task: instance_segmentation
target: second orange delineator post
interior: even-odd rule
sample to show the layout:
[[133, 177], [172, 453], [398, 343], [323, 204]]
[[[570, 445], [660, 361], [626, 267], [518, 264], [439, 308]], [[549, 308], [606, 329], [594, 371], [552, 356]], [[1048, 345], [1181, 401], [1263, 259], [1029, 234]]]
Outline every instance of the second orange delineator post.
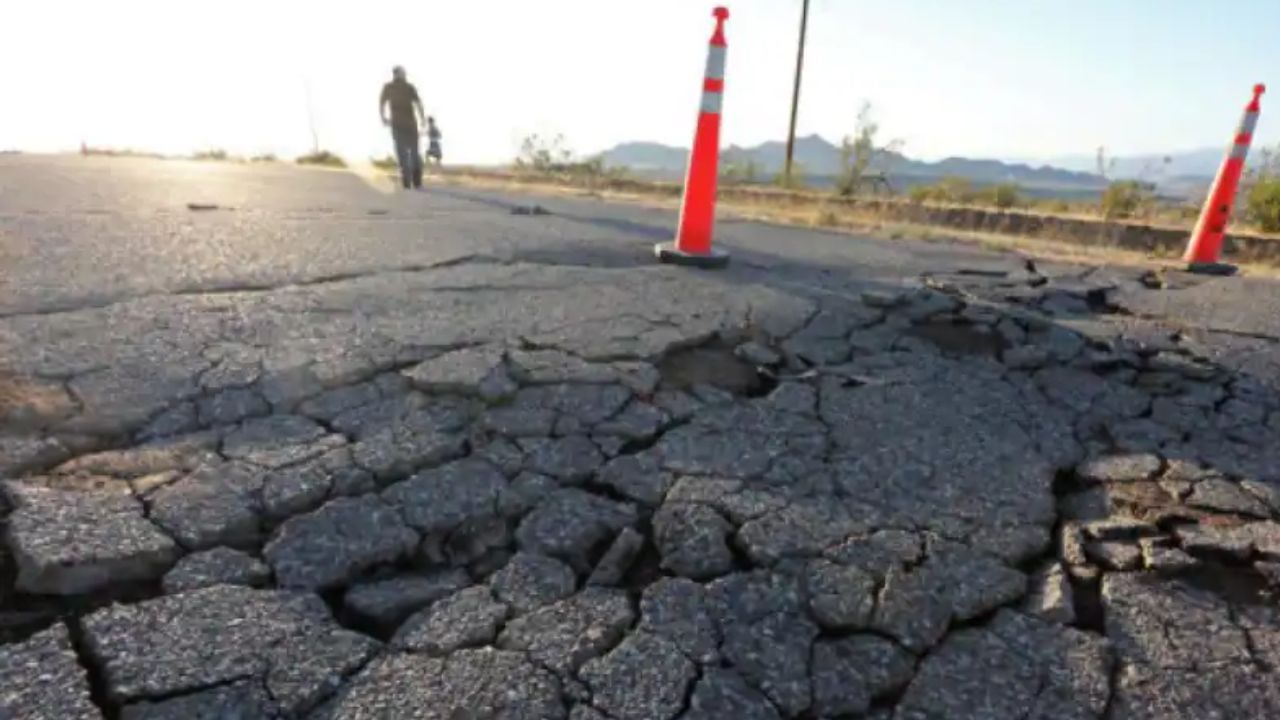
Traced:
[[1246, 107], [1240, 124], [1211, 188], [1204, 207], [1190, 239], [1184, 258], [1190, 271], [1205, 274], [1228, 275], [1236, 272], [1236, 267], [1220, 261], [1222, 246], [1252, 139], [1260, 113], [1260, 97], [1265, 91], [1265, 85], [1259, 84], [1254, 87], [1252, 100]]
[[694, 142], [690, 154], [676, 241], [655, 245], [655, 253], [660, 261], [706, 268], [724, 267], [729, 261], [728, 253], [715, 249], [712, 244], [719, 165], [720, 128], [727, 49], [723, 26], [730, 15], [727, 8], [719, 7], [713, 12], [717, 22], [710, 44], [703, 86], [702, 100]]

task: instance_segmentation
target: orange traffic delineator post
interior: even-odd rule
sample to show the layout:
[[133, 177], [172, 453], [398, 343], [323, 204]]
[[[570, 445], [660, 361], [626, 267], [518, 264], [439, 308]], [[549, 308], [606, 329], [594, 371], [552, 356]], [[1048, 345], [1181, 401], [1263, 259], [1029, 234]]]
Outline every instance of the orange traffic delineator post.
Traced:
[[1254, 87], [1252, 100], [1246, 107], [1232, 144], [1216, 176], [1199, 219], [1191, 236], [1184, 258], [1189, 271], [1202, 274], [1231, 275], [1237, 271], [1236, 266], [1220, 262], [1220, 256], [1227, 225], [1231, 215], [1247, 156], [1260, 113], [1260, 97], [1265, 91], [1265, 85], [1259, 84]]
[[730, 14], [726, 7], [717, 7], [713, 14], [716, 19], [716, 28], [711, 39], [703, 87], [702, 102], [694, 141], [690, 155], [676, 241], [655, 245], [655, 253], [660, 261], [705, 268], [725, 267], [729, 261], [729, 254], [712, 247], [718, 176], [719, 142], [727, 47], [723, 27]]

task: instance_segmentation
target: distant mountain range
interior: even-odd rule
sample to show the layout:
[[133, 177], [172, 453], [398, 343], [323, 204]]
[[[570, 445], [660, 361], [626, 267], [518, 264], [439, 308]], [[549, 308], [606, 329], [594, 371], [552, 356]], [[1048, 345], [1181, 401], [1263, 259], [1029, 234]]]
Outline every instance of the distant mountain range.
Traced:
[[[1168, 177], [1198, 177], [1213, 178], [1224, 157], [1224, 148], [1204, 148], [1161, 155], [1155, 154], [1117, 157], [1107, 160], [1108, 172], [1112, 177], [1130, 179], [1144, 178], [1154, 181]], [[1070, 170], [1097, 172], [1097, 155], [1069, 155], [1047, 159], [1046, 164]]]
[[[1153, 154], [1115, 157], [1106, 159], [1108, 177], [1116, 179], [1136, 179], [1156, 184], [1164, 195], [1197, 197], [1203, 193], [1216, 174], [1223, 160], [1226, 148], [1201, 148], [1161, 155]], [[1097, 156], [1071, 155], [1047, 159], [1045, 163], [1066, 169], [1093, 171], [1097, 170]], [[1248, 166], [1254, 166], [1262, 155], [1255, 147], [1248, 160]]]
[[[1073, 196], [1096, 194], [1106, 186], [1107, 180], [1098, 174], [1096, 157], [1081, 155], [1052, 158], [1039, 162], [1010, 162], [990, 159], [948, 158], [935, 162], [916, 160], [898, 153], [888, 153], [878, 165], [898, 188], [935, 181], [946, 176], [963, 177], [977, 184], [1016, 183], [1037, 194]], [[1155, 183], [1170, 194], [1191, 194], [1202, 191], [1215, 174], [1223, 156], [1222, 149], [1201, 149], [1164, 155], [1118, 157], [1108, 161], [1108, 176], [1113, 179], [1140, 179]], [[627, 142], [603, 152], [606, 165], [626, 167], [635, 172], [654, 177], [677, 179], [684, 174], [688, 149], [649, 142]], [[812, 184], [830, 184], [840, 173], [840, 148], [817, 134], [796, 139], [795, 158]], [[763, 182], [781, 171], [785, 156], [785, 143], [772, 141], [751, 147], [731, 146], [722, 152], [722, 163], [754, 162]]]
[[[1011, 182], [1031, 188], [1057, 188], [1081, 191], [1098, 191], [1106, 185], [1105, 180], [1094, 174], [1045, 166], [1040, 167], [992, 160], [949, 158], [933, 163], [911, 159], [899, 153], [887, 153], [877, 164], [876, 169], [887, 173], [894, 184], [906, 186], [934, 181], [945, 176], [963, 177], [979, 184]], [[607, 165], [624, 166], [635, 172], [664, 177], [678, 177], [685, 171], [687, 149], [647, 142], [622, 143], [602, 154]], [[817, 135], [796, 139], [794, 158], [810, 182], [832, 181], [841, 174], [839, 146]], [[763, 181], [781, 171], [785, 157], [785, 142], [766, 142], [753, 147], [731, 146], [722, 152], [722, 163], [754, 163]]]

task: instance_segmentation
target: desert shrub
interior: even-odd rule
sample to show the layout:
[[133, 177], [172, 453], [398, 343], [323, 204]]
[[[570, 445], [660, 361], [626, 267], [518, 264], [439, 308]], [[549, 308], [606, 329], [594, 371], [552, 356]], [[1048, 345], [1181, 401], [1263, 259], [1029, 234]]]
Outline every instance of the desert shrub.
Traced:
[[914, 186], [909, 192], [909, 196], [913, 201], [920, 202], [928, 201], [933, 202], [957, 204], [972, 204], [980, 200], [980, 193], [974, 190], [972, 183], [968, 180], [960, 177], [947, 176], [934, 183]]
[[794, 190], [803, 189], [807, 186], [806, 178], [807, 174], [807, 169], [802, 162], [793, 162], [791, 174], [789, 178], [784, 171], [777, 173], [772, 181], [774, 185], [781, 188]]
[[203, 161], [224, 161], [228, 160], [229, 156], [225, 150], [215, 148], [196, 152], [192, 155], [192, 159]]
[[721, 169], [721, 181], [730, 185], [754, 184], [758, 182], [761, 171], [759, 164], [752, 159], [739, 160], [726, 162]]
[[978, 200], [979, 194], [974, 188], [972, 182], [967, 179], [959, 177], [943, 177], [938, 184], [940, 196], [943, 201], [961, 204], [971, 204]]
[[300, 156], [296, 160], [297, 164], [302, 165], [312, 165], [330, 167], [343, 168], [347, 167], [346, 162], [339, 156], [327, 150], [319, 150]]
[[164, 155], [156, 152], [146, 151], [130, 148], [120, 148], [98, 147], [90, 146], [82, 144], [80, 150], [81, 154], [85, 156], [118, 157], [130, 157], [156, 159], [165, 159]]
[[1256, 224], [1262, 231], [1270, 233], [1280, 232], [1280, 177], [1269, 177], [1260, 179], [1253, 184], [1246, 198], [1246, 209], [1250, 220]]
[[568, 147], [563, 135], [558, 134], [552, 137], [545, 137], [536, 133], [527, 136], [522, 140], [519, 152], [515, 160], [516, 169], [543, 174], [552, 174], [560, 171], [573, 162], [573, 152]]
[[1101, 211], [1104, 218], [1109, 219], [1121, 219], [1132, 218], [1142, 209], [1150, 205], [1152, 198], [1152, 189], [1148, 184], [1133, 180], [1112, 181], [1103, 194], [1101, 201]]
[[840, 172], [835, 185], [835, 192], [842, 197], [852, 197], [861, 193], [869, 187], [874, 188], [877, 182], [887, 189], [886, 167], [901, 149], [902, 141], [896, 140], [881, 145], [877, 140], [880, 125], [872, 119], [871, 103], [863, 101], [858, 113], [854, 133], [843, 138], [840, 149]]
[[578, 157], [568, 145], [563, 135], [558, 134], [552, 137], [531, 134], [522, 140], [519, 153], [515, 159], [514, 166], [517, 171], [535, 175], [554, 176], [594, 189], [607, 185], [610, 181], [625, 178], [627, 171], [624, 167], [607, 167], [603, 155]]
[[988, 190], [991, 204], [997, 208], [1004, 209], [1012, 208], [1022, 203], [1021, 193], [1021, 189], [1017, 184], [1011, 183], [1002, 183], [993, 186]]

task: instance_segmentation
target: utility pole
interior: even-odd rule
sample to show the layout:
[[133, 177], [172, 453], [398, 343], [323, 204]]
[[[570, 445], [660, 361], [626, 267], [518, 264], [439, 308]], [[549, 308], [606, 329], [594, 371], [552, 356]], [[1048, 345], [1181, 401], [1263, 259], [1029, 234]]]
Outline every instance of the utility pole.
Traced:
[[786, 151], [784, 171], [784, 179], [788, 186], [791, 182], [795, 139], [805, 48], [807, 29], [807, 21], [809, 10], [809, 0], [803, 0], [802, 13], [797, 56], [794, 83], [790, 122]]

